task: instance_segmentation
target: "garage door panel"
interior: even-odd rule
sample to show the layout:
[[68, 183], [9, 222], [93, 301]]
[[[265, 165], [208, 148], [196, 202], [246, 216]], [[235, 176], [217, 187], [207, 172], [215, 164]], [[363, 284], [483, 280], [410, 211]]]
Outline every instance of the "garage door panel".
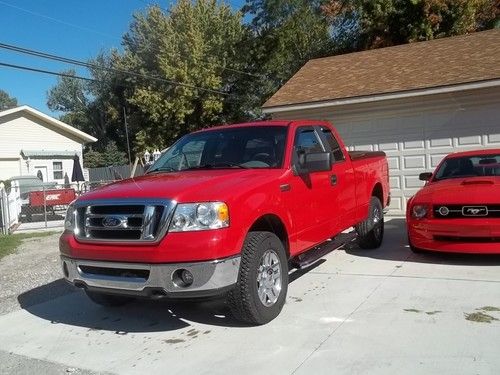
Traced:
[[438, 148], [449, 147], [453, 147], [453, 142], [452, 138], [448, 137], [444, 137], [442, 138], [438, 138], [430, 139], [429, 142], [429, 148]]
[[391, 188], [395, 189], [399, 189], [401, 188], [400, 177], [398, 176], [391, 176], [389, 179], [389, 181]]
[[486, 140], [487, 144], [493, 146], [495, 145], [500, 146], [500, 133], [496, 134], [490, 134], [486, 136]]
[[458, 147], [463, 146], [480, 146], [482, 143], [482, 137], [479, 135], [475, 135], [477, 136], [472, 136], [458, 137], [456, 143]]
[[442, 154], [436, 154], [430, 155], [430, 168], [435, 169], [438, 165], [443, 159], [447, 154], [448, 153], [446, 153]]
[[396, 212], [400, 212], [404, 211], [405, 203], [404, 204], [405, 201], [403, 197], [392, 196], [391, 198], [391, 202], [389, 206], [389, 212], [391, 213]]
[[419, 190], [424, 184], [422, 180], [421, 182], [418, 175], [411, 175], [407, 176], [404, 176], [404, 190], [413, 189]]
[[397, 156], [391, 156], [387, 158], [389, 169], [391, 171], [399, 171], [400, 169], [400, 164], [399, 157]]
[[397, 151], [399, 150], [399, 142], [395, 141], [396, 142], [379, 142], [378, 145], [379, 150], [386, 152]]
[[414, 149], [424, 150], [425, 148], [425, 144], [423, 139], [417, 139], [419, 140], [404, 141], [403, 144], [403, 150], [416, 150]]
[[424, 169], [426, 168], [425, 155], [413, 155], [411, 156], [403, 156], [404, 166], [405, 169]]

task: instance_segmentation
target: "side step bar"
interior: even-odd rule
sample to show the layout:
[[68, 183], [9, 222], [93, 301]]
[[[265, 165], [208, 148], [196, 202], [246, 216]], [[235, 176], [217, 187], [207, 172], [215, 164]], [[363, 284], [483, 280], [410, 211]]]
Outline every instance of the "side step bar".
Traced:
[[356, 232], [354, 230], [348, 233], [341, 233], [331, 240], [325, 242], [307, 251], [296, 256], [291, 259], [291, 266], [295, 268], [302, 269], [309, 267], [316, 262], [329, 253], [340, 248], [345, 245], [356, 240], [357, 236]]

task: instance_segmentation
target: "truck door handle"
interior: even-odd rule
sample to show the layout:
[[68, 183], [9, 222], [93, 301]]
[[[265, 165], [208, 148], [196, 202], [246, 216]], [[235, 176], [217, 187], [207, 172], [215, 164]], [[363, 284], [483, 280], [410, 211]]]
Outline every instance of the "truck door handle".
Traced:
[[337, 184], [338, 178], [337, 180], [337, 175], [334, 174], [330, 176], [330, 181], [332, 186]]

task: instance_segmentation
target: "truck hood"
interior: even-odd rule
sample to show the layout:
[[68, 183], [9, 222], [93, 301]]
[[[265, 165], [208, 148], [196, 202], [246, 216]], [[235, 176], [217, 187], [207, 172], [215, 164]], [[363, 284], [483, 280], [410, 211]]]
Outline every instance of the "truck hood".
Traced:
[[223, 200], [270, 182], [276, 181], [279, 176], [283, 174], [285, 170], [271, 169], [223, 169], [218, 170], [199, 170], [164, 173], [154, 173], [135, 178], [128, 179], [110, 184], [81, 196], [78, 200], [144, 198], [156, 198], [173, 199], [179, 202]]
[[430, 183], [415, 195], [415, 201], [424, 203], [439, 204], [500, 204], [500, 177], [473, 177], [471, 178], [460, 178], [443, 180]]

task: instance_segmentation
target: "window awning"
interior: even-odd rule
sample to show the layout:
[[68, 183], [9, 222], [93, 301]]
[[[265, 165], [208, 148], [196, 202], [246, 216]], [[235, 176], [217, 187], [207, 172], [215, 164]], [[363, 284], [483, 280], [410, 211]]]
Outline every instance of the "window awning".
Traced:
[[26, 158], [73, 158], [76, 153], [77, 155], [77, 152], [73, 151], [66, 151], [68, 150], [60, 151], [38, 150], [21, 150], [21, 154]]

